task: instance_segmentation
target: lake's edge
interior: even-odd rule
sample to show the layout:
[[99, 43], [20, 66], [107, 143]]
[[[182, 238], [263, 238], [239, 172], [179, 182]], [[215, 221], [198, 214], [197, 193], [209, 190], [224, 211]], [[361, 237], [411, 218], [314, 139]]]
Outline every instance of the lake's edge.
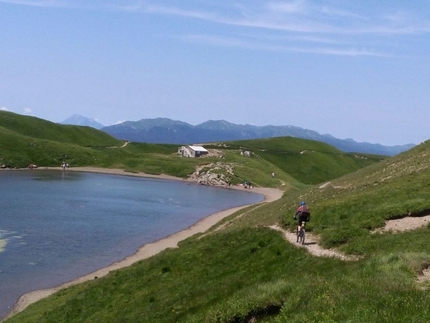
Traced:
[[[29, 292], [21, 296], [13, 308], [1, 321], [2, 322], [7, 319], [23, 310], [28, 306], [64, 288], [107, 275], [111, 271], [127, 267], [138, 261], [149, 258], [168, 248], [177, 248], [179, 242], [197, 233], [201, 233], [206, 231], [224, 218], [249, 205], [241, 206], [221, 211], [208, 216], [202, 219], [188, 228], [161, 239], [155, 242], [146, 244], [139, 248], [134, 254], [123, 259], [108, 266], [53, 288], [46, 289]], [[89, 167], [77, 167], [64, 170], [60, 167], [47, 167], [38, 169], [46, 170], [73, 171], [116, 175], [142, 177], [191, 182], [189, 180], [167, 175], [154, 175], [143, 173], [132, 173], [119, 169], [109, 169]], [[231, 189], [248, 191], [254, 193], [264, 195], [264, 202], [272, 202], [282, 197], [283, 191], [278, 189], [257, 187], [250, 190], [235, 186]], [[30, 171], [37, 171], [37, 169], [29, 170]]]

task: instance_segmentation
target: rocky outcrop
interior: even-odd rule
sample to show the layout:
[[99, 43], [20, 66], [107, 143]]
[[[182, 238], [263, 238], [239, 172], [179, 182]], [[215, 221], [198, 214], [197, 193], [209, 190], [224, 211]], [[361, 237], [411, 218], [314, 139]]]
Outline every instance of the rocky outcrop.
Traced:
[[196, 183], [204, 185], [217, 186], [226, 186], [228, 187], [231, 182], [231, 178], [234, 176], [233, 167], [234, 165], [220, 162], [215, 163], [211, 163], [197, 167], [196, 171], [189, 178]]

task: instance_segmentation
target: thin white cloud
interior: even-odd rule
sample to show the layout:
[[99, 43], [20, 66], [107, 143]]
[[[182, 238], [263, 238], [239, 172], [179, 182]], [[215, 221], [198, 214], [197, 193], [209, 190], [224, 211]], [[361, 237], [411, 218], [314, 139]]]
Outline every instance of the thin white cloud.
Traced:
[[314, 54], [334, 55], [341, 56], [355, 56], [353, 57], [361, 56], [365, 56], [386, 57], [394, 57], [391, 54], [381, 53], [369, 50], [364, 48], [362, 49], [349, 48], [345, 49], [329, 48], [290, 48], [291, 51]]
[[349, 18], [353, 18], [360, 19], [368, 20], [368, 18], [352, 12], [344, 10], [331, 7], [324, 6], [318, 9], [322, 14], [333, 17]]
[[4, 107], [0, 107], [0, 110], [3, 111], [9, 111], [9, 109], [3, 106]]
[[226, 17], [220, 16], [216, 14], [203, 11], [196, 10], [192, 10], [180, 9], [176, 7], [168, 7], [156, 5], [157, 6], [149, 6], [141, 10], [142, 12], [146, 13], [166, 15], [180, 16], [184, 17], [197, 19], [226, 24], [233, 24], [235, 20], [232, 20]]
[[[385, 36], [408, 35], [430, 33], [430, 22], [418, 19], [419, 13], [398, 10], [394, 12], [388, 8], [379, 7], [378, 11], [367, 11], [365, 15], [357, 4], [343, 3], [344, 7], [324, 4], [309, 0], [254, 2], [238, 0], [233, 4], [220, 3], [215, 1], [197, 2], [169, 2], [176, 5], [166, 5], [161, 1], [145, 0], [94, 0], [90, 2], [85, 0], [0, 0], [0, 3], [46, 7], [68, 7], [105, 10], [113, 10], [138, 14], [146, 14], [199, 20], [231, 27], [228, 31], [211, 28], [211, 35], [180, 35], [173, 36], [185, 41], [225, 47], [235, 47], [271, 51], [296, 51], [319, 54], [357, 56], [390, 56]], [[263, 33], [266, 40], [243, 36], [247, 33], [258, 37]], [[326, 45], [328, 48], [314, 48], [317, 44]], [[352, 48], [366, 48], [357, 50]]]
[[260, 5], [252, 2], [240, 0], [236, 3], [227, 5], [219, 2], [187, 2], [177, 2], [176, 6], [160, 5], [159, 1], [125, 0], [40, 0], [0, 0], [0, 3], [31, 6], [91, 9], [124, 11], [134, 13], [174, 16], [196, 19], [227, 25], [267, 29], [288, 32], [322, 34], [326, 33], [337, 34], [374, 34], [378, 35], [391, 34], [399, 34], [430, 33], [430, 24], [424, 20], [419, 20], [414, 14], [407, 11], [388, 12], [371, 12], [366, 15], [348, 9], [320, 4], [316, 1], [305, 0], [260, 2]]
[[0, 0], [0, 3], [5, 3], [9, 4], [20, 5], [38, 7], [71, 7], [70, 3], [66, 1], [45, 0], [16, 0]]
[[122, 8], [128, 6], [131, 8], [135, 7], [136, 8], [140, 6], [130, 4], [124, 5], [127, 1], [113, 0], [93, 0], [89, 1], [85, 0], [0, 0], [0, 3], [4, 3], [8, 4], [17, 5], [37, 7], [52, 8], [89, 9], [97, 9], [102, 10], [109, 9], [107, 10]]
[[24, 108], [23, 111], [25, 114], [32, 114], [33, 112], [31, 108]]
[[267, 8], [272, 11], [283, 13], [294, 14], [302, 14], [308, 12], [307, 4], [303, 0], [299, 0], [299, 1], [286, 2], [284, 1], [270, 2], [267, 4]]
[[318, 54], [342, 56], [355, 56], [353, 57], [362, 56], [387, 57], [392, 57], [392, 55], [367, 49], [366, 48], [358, 49], [345, 46], [335, 47], [291, 46], [287, 44], [282, 44], [276, 43], [272, 44], [235, 38], [212, 36], [200, 34], [201, 35], [189, 35], [181, 37], [181, 41], [191, 42], [223, 47], [234, 47], [246, 49], [280, 52], [298, 52], [312, 54]]
[[[353, 34], [374, 35], [397, 34], [401, 35], [405, 34], [430, 33], [430, 24], [415, 17], [411, 14], [399, 13], [393, 14], [377, 15], [368, 18], [348, 11], [325, 7], [321, 7], [309, 6], [308, 10], [304, 9], [288, 12], [284, 12], [273, 9], [277, 7], [269, 6], [261, 14], [255, 15], [253, 20], [246, 20], [238, 19], [231, 24], [281, 31], [315, 34], [337, 34], [344, 35]], [[332, 19], [334, 15], [336, 19]]]
[[227, 37], [223, 37], [204, 35], [188, 35], [181, 37], [182, 42], [183, 41], [197, 43], [215, 46], [224, 47], [234, 47], [238, 48], [258, 50], [271, 51], [285, 51], [285, 48], [281, 46], [261, 43], [249, 41], [241, 39], [234, 37], [229, 38]]
[[[210, 11], [199, 8], [190, 9], [172, 6], [154, 5], [147, 5], [123, 6], [128, 10], [142, 13], [177, 16], [204, 20], [221, 24], [267, 29], [291, 32], [311, 33], [356, 34], [399, 34], [430, 31], [429, 25], [421, 22], [411, 15], [389, 14], [381, 14], [380, 16], [368, 17], [346, 10], [325, 6], [318, 6], [306, 1], [295, 1], [293, 2], [270, 2], [264, 6], [240, 5], [233, 6], [228, 10], [220, 10], [217, 6]], [[333, 21], [333, 16], [338, 18]], [[403, 20], [398, 19], [403, 16]]]

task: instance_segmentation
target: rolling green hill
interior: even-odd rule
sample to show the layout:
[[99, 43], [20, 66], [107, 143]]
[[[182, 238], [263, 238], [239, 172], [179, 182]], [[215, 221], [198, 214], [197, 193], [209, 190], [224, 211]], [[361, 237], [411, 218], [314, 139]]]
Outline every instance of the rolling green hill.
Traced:
[[[374, 237], [369, 231], [383, 225], [385, 220], [401, 218], [408, 216], [415, 217], [430, 214], [430, 189], [428, 184], [430, 180], [430, 142], [425, 142], [409, 151], [331, 181], [325, 184], [300, 193], [301, 198], [315, 202], [314, 210], [318, 215], [311, 227], [322, 237], [321, 241], [326, 247], [341, 246], [343, 250], [358, 254], [365, 250], [365, 246]], [[293, 211], [294, 205], [289, 203], [286, 212]]]
[[[384, 219], [423, 215], [430, 211], [430, 142], [426, 142], [407, 152], [331, 181], [299, 190], [288, 190], [280, 200], [264, 205], [251, 206], [232, 215], [216, 225], [203, 235], [196, 235], [182, 242], [179, 249], [170, 249], [128, 268], [112, 272], [108, 276], [68, 288], [33, 305], [6, 322], [142, 322], [333, 322], [430, 322], [430, 282], [423, 273], [430, 267], [429, 226], [405, 232], [373, 233], [373, 229], [384, 225]], [[314, 256], [305, 248], [300, 248], [286, 241], [280, 232], [270, 229], [269, 225], [278, 224], [288, 231], [294, 227], [292, 215], [300, 200], [306, 200], [312, 209], [312, 218], [307, 230], [321, 237], [320, 243], [327, 247], [336, 247], [345, 254], [356, 256], [351, 260]]]
[[12, 168], [25, 168], [30, 164], [34, 164], [40, 167], [59, 166], [63, 160], [73, 166], [88, 166], [112, 168], [120, 168], [131, 171], [143, 171], [150, 174], [158, 174], [162, 173], [184, 177], [194, 170], [195, 161], [186, 162], [177, 158], [176, 163], [172, 162], [172, 154], [176, 153], [177, 145], [168, 145], [142, 144], [131, 143], [125, 147], [119, 148], [126, 142], [118, 140], [103, 132], [89, 127], [64, 125], [57, 124], [37, 118], [4, 111], [0, 111], [0, 165]]
[[48, 140], [77, 145], [82, 146], [112, 146], [120, 144], [121, 141], [117, 140], [105, 133], [90, 127], [62, 125], [51, 122], [31, 116], [25, 116], [5, 111], [0, 111], [0, 129], [4, 130], [8, 130], [18, 135], [41, 140]]
[[61, 125], [33, 117], [20, 115], [0, 110], [0, 164], [9, 167], [26, 167], [30, 164], [48, 166], [60, 166], [62, 159], [81, 165], [92, 163], [100, 154], [91, 147], [105, 147], [123, 144], [122, 142], [113, 138], [106, 134], [89, 127], [82, 127]]
[[[86, 148], [92, 158], [97, 152], [105, 167], [123, 167], [136, 171], [149, 169], [156, 173], [187, 174], [200, 163], [220, 161], [236, 165], [235, 172], [238, 181], [245, 178], [279, 188], [279, 180], [287, 184], [283, 197], [275, 202], [251, 206], [233, 214], [217, 224], [204, 234], [198, 234], [180, 243], [180, 248], [167, 250], [127, 268], [112, 272], [107, 276], [65, 289], [35, 304], [6, 322], [263, 322], [267, 323], [296, 322], [430, 322], [430, 281], [425, 277], [430, 268], [429, 225], [405, 232], [378, 232], [386, 220], [430, 215], [430, 142], [426, 142], [394, 157], [386, 158], [375, 156], [348, 156], [329, 146], [321, 146], [317, 142], [293, 141], [288, 138], [278, 138], [267, 142], [253, 141], [224, 143], [212, 146], [222, 152], [222, 156], [198, 159], [179, 158], [174, 153], [174, 146], [130, 144], [123, 148]], [[269, 227], [276, 224], [288, 233], [294, 231], [296, 224], [292, 217], [298, 204], [304, 199], [312, 210], [312, 219], [306, 230], [317, 237], [309, 246], [302, 248], [286, 241], [282, 233]], [[324, 160], [330, 168], [342, 168], [345, 173], [350, 166], [358, 169], [338, 177], [332, 174], [319, 177], [324, 168], [309, 168], [310, 178], [320, 178], [317, 185], [305, 184], [296, 179], [304, 177], [301, 167]], [[309, 251], [316, 243], [349, 256], [352, 260], [314, 256]], [[2, 136], [15, 136], [13, 132], [3, 129]], [[252, 151], [249, 157], [240, 154], [240, 150]], [[304, 159], [312, 150], [317, 158]], [[295, 164], [296, 171], [283, 163]], [[270, 176], [271, 172], [276, 172], [275, 179]]]
[[[24, 168], [33, 163], [40, 167], [59, 166], [63, 160], [73, 166], [87, 166], [124, 169], [131, 172], [143, 172], [151, 174], [166, 174], [185, 178], [191, 174], [198, 165], [221, 162], [233, 166], [235, 174], [231, 178], [232, 183], [236, 184], [247, 180], [258, 186], [288, 188], [292, 187], [297, 188], [335, 178], [381, 160], [387, 157], [346, 154], [324, 143], [289, 137], [224, 143], [221, 148], [216, 145], [211, 147], [221, 151], [222, 161], [217, 157], [194, 159], [181, 158], [176, 154], [178, 145], [133, 143], [123, 146], [125, 142], [117, 140], [103, 132], [89, 127], [61, 125], [33, 117], [20, 115], [0, 110], [0, 166]], [[254, 152], [249, 158], [239, 155], [244, 146]], [[271, 177], [272, 172], [276, 173], [276, 178]]]
[[224, 149], [250, 151], [254, 157], [262, 158], [292, 176], [297, 180], [306, 184], [314, 184], [323, 182], [327, 180], [339, 177], [380, 161], [387, 157], [375, 155], [352, 153], [345, 153], [332, 146], [321, 142], [291, 137], [278, 137], [280, 138], [261, 139], [229, 142], [221, 144]]

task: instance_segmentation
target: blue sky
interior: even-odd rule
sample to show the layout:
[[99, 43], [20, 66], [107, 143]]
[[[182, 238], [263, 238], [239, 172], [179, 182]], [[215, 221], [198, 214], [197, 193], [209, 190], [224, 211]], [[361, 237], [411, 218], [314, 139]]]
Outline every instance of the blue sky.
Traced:
[[336, 0], [328, 1], [299, 0], [295, 1], [201, 1], [57, 0], [0, 0], [0, 109], [35, 116], [59, 123], [75, 113], [95, 119], [105, 125], [148, 118], [165, 117], [194, 124], [210, 120], [224, 120], [239, 124], [268, 125], [291, 125], [331, 134], [336, 137], [389, 145], [417, 143], [430, 139], [429, 123], [430, 119], [430, 1], [367, 0], [353, 1]]

